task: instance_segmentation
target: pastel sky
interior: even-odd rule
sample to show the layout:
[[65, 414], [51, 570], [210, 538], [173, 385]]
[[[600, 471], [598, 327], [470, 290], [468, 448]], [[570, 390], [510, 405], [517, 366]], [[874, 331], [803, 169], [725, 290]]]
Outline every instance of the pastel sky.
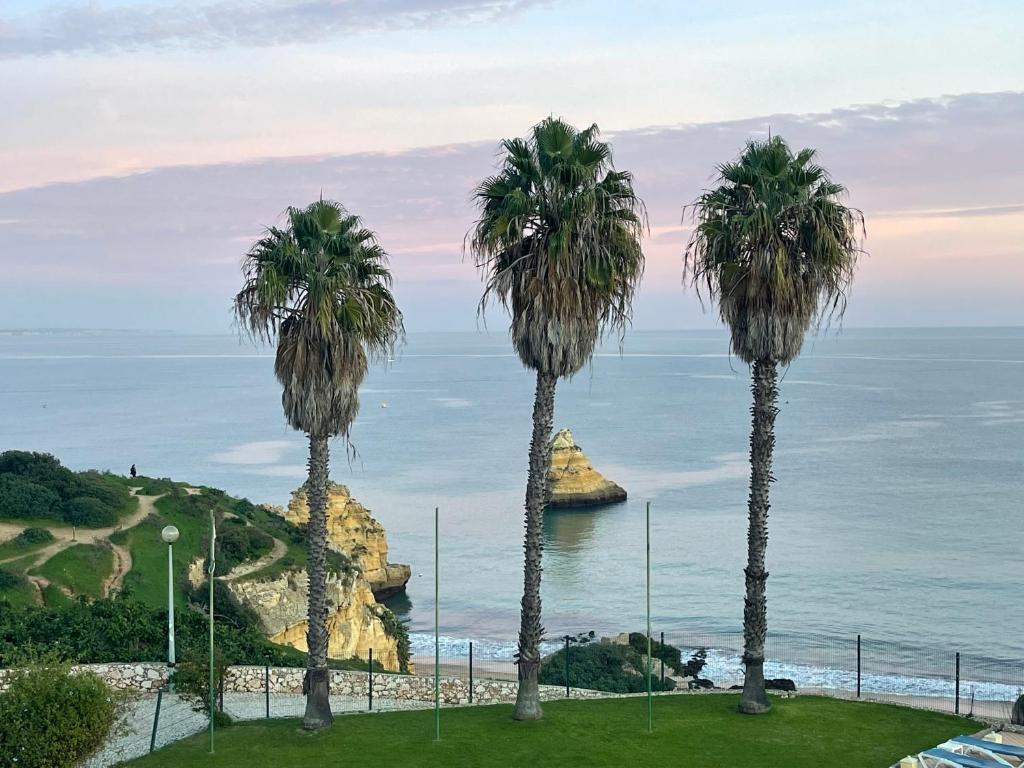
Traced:
[[557, 114], [581, 125], [597, 122], [613, 145], [617, 165], [632, 170], [649, 210], [648, 268], [635, 312], [637, 328], [706, 328], [716, 321], [680, 283], [680, 257], [687, 235], [680, 212], [711, 179], [715, 164], [735, 156], [747, 138], [774, 131], [796, 145], [812, 145], [868, 218], [868, 248], [851, 297], [847, 325], [1024, 325], [1024, 2], [865, 1], [833, 3], [557, 0], [0, 0], [0, 327], [94, 327], [230, 332], [229, 306], [245, 248], [291, 204], [305, 204], [323, 192], [363, 216], [390, 254], [409, 331], [473, 329], [480, 281], [462, 255], [462, 239], [473, 220], [469, 191], [494, 168], [498, 138], [520, 135], [545, 115]]

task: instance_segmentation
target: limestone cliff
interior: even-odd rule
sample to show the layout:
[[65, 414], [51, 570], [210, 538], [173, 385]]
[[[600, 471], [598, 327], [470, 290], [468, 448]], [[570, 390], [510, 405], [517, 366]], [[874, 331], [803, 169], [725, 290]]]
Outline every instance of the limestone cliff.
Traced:
[[[376, 597], [380, 599], [403, 590], [411, 575], [411, 566], [388, 563], [388, 546], [385, 529], [363, 505], [351, 497], [347, 487], [332, 483], [329, 489], [327, 513], [328, 547], [346, 555], [360, 570]], [[309, 511], [305, 488], [294, 491], [287, 508], [280, 513], [292, 523], [298, 525], [308, 522]]]
[[552, 442], [552, 453], [549, 475], [551, 490], [550, 507], [590, 506], [622, 501], [627, 498], [626, 491], [597, 472], [575, 441], [570, 429], [563, 429], [557, 433]]
[[[369, 584], [361, 575], [353, 570], [345, 574], [328, 576], [328, 607], [329, 657], [345, 659], [355, 657], [367, 660], [369, 651], [373, 648], [374, 660], [395, 671], [400, 669], [398, 641], [387, 633], [384, 622], [385, 608], [376, 602]], [[287, 572], [272, 580], [226, 582], [230, 590], [242, 604], [254, 610], [271, 641], [307, 650], [308, 573], [304, 570]]]

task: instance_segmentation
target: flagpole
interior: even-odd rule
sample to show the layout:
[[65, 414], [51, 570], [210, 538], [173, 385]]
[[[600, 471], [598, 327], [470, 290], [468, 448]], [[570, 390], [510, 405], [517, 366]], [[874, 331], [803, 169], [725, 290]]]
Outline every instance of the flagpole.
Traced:
[[215, 693], [214, 648], [214, 594], [215, 562], [215, 547], [216, 531], [214, 513], [211, 509], [210, 514], [211, 533], [210, 543], [208, 577], [209, 585], [209, 708], [209, 753], [214, 754], [214, 727]]
[[435, 703], [435, 741], [440, 741], [440, 678], [439, 655], [439, 508], [435, 507], [435, 627]]
[[646, 514], [645, 518], [646, 530], [646, 607], [647, 629], [647, 687], [648, 709], [648, 733], [652, 732], [653, 726], [652, 681], [652, 651], [651, 628], [651, 598], [650, 594], [651, 580], [650, 551], [650, 501], [646, 505]]

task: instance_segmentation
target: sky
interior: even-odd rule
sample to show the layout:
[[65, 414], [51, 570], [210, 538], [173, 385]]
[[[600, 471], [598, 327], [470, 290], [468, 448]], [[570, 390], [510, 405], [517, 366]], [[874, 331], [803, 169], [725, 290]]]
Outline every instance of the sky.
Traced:
[[239, 286], [239, 261], [251, 242], [290, 205], [303, 205], [324, 193], [362, 216], [389, 253], [409, 331], [473, 330], [481, 284], [461, 246], [474, 219], [471, 189], [495, 168], [498, 143], [553, 113], [582, 126], [597, 122], [649, 208], [651, 231], [644, 245], [648, 266], [635, 310], [636, 328], [700, 328], [718, 321], [681, 282], [681, 256], [688, 234], [681, 212], [712, 181], [716, 164], [735, 157], [747, 139], [777, 132], [794, 145], [812, 146], [867, 218], [868, 238], [846, 317], [847, 326], [1024, 325], [1024, 100], [1024, 4], [1016, 2], [715, 2], [572, 0], [0, 0], [0, 328], [59, 327], [164, 329], [206, 333], [231, 332], [230, 299]]

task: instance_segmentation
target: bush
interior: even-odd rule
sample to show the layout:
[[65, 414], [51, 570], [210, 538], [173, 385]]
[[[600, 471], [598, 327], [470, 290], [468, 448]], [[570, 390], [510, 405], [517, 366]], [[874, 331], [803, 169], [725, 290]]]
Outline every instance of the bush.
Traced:
[[54, 492], [28, 478], [9, 474], [0, 474], [0, 518], [39, 519], [51, 518], [59, 516], [59, 496]]
[[70, 768], [95, 752], [101, 747], [116, 720], [119, 701], [98, 676], [88, 673], [71, 675], [67, 666], [50, 664], [11, 672], [8, 677], [9, 687], [0, 697], [0, 768]]
[[60, 498], [66, 499], [72, 497], [75, 484], [75, 474], [60, 464], [59, 460], [49, 454], [20, 451], [6, 451], [0, 455], [0, 475], [18, 476], [49, 489]]
[[72, 499], [64, 505], [63, 517], [65, 521], [77, 526], [90, 527], [106, 527], [113, 526], [117, 521], [117, 515], [118, 509], [112, 508], [99, 499], [88, 496], [81, 496]]
[[[662, 643], [652, 638], [651, 645], [651, 654], [654, 659], [662, 661], [677, 674], [684, 675], [680, 649], [673, 646]], [[630, 647], [640, 654], [647, 656], [647, 634], [633, 632], [628, 635]]]
[[216, 575], [227, 575], [235, 566], [248, 561], [256, 560], [272, 551], [274, 544], [273, 538], [265, 532], [238, 519], [226, 518], [222, 523], [216, 539]]
[[23, 583], [24, 579], [20, 576], [7, 570], [0, 568], [0, 590], [12, 589], [18, 587]]
[[[630, 646], [610, 643], [594, 643], [571, 648], [569, 654], [569, 686], [618, 693], [642, 692], [646, 690], [645, 667], [644, 658]], [[540, 684], [564, 686], [566, 682], [565, 675], [565, 648], [543, 660], [539, 676]], [[663, 685], [659, 676], [652, 676], [652, 689], [656, 691], [674, 690], [674, 681], [667, 679]]]
[[56, 518], [75, 525], [99, 527], [113, 525], [128, 503], [129, 495], [124, 482], [113, 475], [92, 471], [75, 473], [62, 466], [52, 455], [19, 451], [8, 451], [0, 454], [0, 518], [43, 519]]
[[[192, 707], [194, 711], [209, 714], [210, 694], [210, 671], [207, 650], [198, 648], [185, 650], [185, 659], [176, 665], [171, 684], [176, 693]], [[229, 664], [221, 653], [214, 652], [214, 695], [216, 699], [225, 672]]]
[[[19, 663], [24, 654], [47, 652], [60, 659], [77, 663], [162, 661], [166, 659], [167, 612], [165, 608], [153, 608], [127, 595], [103, 598], [90, 602], [62, 600], [55, 604], [45, 594], [46, 606], [15, 607], [0, 601], [0, 667]], [[215, 643], [231, 663], [286, 666], [301, 666], [305, 664], [305, 654], [293, 648], [272, 644], [254, 624], [238, 626], [219, 618], [215, 626]], [[176, 612], [176, 638], [181, 648], [204, 646], [207, 641], [208, 626], [206, 617], [194, 609]], [[217, 604], [219, 614], [224, 604]]]
[[30, 527], [22, 530], [13, 540], [16, 545], [22, 547], [27, 547], [39, 544], [47, 543], [56, 540], [51, 532], [44, 528]]

